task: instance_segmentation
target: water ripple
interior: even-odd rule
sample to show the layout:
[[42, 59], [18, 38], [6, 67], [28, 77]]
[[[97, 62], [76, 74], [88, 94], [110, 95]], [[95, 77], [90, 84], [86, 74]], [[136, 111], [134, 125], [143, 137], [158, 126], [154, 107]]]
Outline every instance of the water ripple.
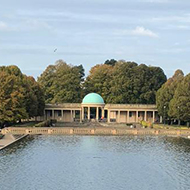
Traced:
[[25, 190], [45, 189], [60, 190], [64, 189], [75, 190], [81, 189], [86, 190], [92, 189], [95, 190], [112, 190], [119, 189], [123, 190], [127, 189], [134, 190], [138, 189], [145, 190], [186, 190], [190, 189], [190, 141], [185, 139], [164, 137], [140, 136], [60, 136], [34, 136], [25, 139], [0, 152], [0, 190], [20, 189]]

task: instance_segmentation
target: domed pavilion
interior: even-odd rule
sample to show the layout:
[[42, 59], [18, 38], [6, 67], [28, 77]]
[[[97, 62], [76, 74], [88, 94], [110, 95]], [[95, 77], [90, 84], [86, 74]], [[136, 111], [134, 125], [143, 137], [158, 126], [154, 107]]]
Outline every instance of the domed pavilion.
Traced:
[[[90, 93], [88, 94], [83, 98], [81, 106], [82, 116], [82, 120], [87, 119], [89, 120], [92, 119], [92, 118], [97, 120], [98, 121], [100, 117], [104, 118], [104, 108], [105, 104], [103, 99], [99, 94], [95, 93]], [[97, 113], [93, 114], [94, 110], [96, 110], [95, 112]], [[88, 117], [85, 117], [86, 116]]]
[[100, 94], [94, 93], [89, 93], [83, 98], [82, 103], [77, 103], [47, 104], [45, 105], [44, 114], [43, 120], [51, 119], [55, 119], [60, 122], [82, 122], [87, 120], [90, 121], [99, 121], [100, 119], [104, 119], [100, 121], [111, 123], [109, 122], [123, 123], [127, 123], [129, 124], [134, 123], [138, 123], [143, 120], [149, 122], [162, 122], [162, 118], [158, 116], [158, 111], [156, 105], [138, 104], [105, 104], [103, 99]]

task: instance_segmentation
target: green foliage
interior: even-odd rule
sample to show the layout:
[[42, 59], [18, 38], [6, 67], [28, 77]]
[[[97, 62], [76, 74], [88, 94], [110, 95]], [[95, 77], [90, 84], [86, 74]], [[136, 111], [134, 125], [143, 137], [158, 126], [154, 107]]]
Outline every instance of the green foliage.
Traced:
[[39, 95], [41, 96], [41, 101], [38, 96], [37, 98], [37, 92], [38, 94], [40, 90], [40, 86], [38, 90], [35, 86], [34, 88], [35, 84], [37, 87], [37, 83], [33, 78], [32, 80], [26, 76], [22, 74], [19, 68], [15, 66], [10, 66], [6, 67], [4, 66], [0, 68], [0, 121], [0, 125], [2, 125], [6, 123], [12, 123], [20, 121], [22, 119], [24, 119], [32, 117], [39, 115], [38, 109], [40, 104], [42, 106], [40, 109], [44, 108], [43, 94]]
[[47, 67], [47, 68], [38, 79], [39, 84], [42, 85], [45, 93], [45, 99], [46, 103], [68, 103], [81, 102], [83, 94], [82, 93], [82, 86], [81, 86], [84, 79], [84, 70], [82, 66], [83, 65], [76, 66], [72, 66], [67, 64], [61, 60], [58, 60], [55, 65], [51, 65]]
[[139, 123], [144, 127], [153, 127], [153, 124], [151, 122], [147, 122], [143, 120]]
[[6, 122], [15, 122], [27, 116], [27, 113], [24, 107], [24, 90], [22, 86], [22, 79], [23, 77], [21, 71], [15, 66], [9, 66], [7, 67], [0, 67], [0, 116], [0, 121], [1, 125], [5, 123]]
[[184, 78], [181, 82], [180, 81], [175, 91], [173, 99], [170, 101], [169, 108], [169, 114], [172, 119], [176, 119], [175, 118], [186, 122], [190, 121], [190, 74], [184, 77]]
[[41, 122], [35, 125], [35, 127], [49, 127], [51, 125], [51, 121], [50, 120], [46, 120], [46, 121]]
[[168, 79], [166, 83], [158, 90], [156, 97], [156, 102], [159, 114], [162, 116], [166, 116], [164, 117], [167, 118], [171, 116], [171, 109], [169, 115], [169, 107], [171, 100], [172, 100], [175, 93], [175, 91], [179, 83], [183, 80], [184, 76], [183, 72], [181, 70], [177, 70], [172, 78]]
[[180, 121], [182, 121], [187, 122], [187, 126], [190, 121], [190, 74], [184, 77], [184, 75], [182, 71], [181, 70], [177, 70], [172, 78], [168, 79], [168, 81], [158, 90], [157, 95], [157, 105], [160, 116], [164, 116], [171, 121], [175, 121], [178, 120], [178, 124], [180, 124], [179, 120]]
[[161, 68], [157, 67], [149, 67], [143, 64], [139, 65], [137, 63], [131, 62], [119, 61], [112, 64], [108, 64], [106, 63], [101, 65], [97, 65], [91, 69], [90, 74], [86, 79], [84, 84], [85, 90], [85, 94], [91, 92], [95, 92], [100, 94], [104, 99], [105, 103], [116, 103], [131, 104], [129, 103], [154, 104], [155, 102], [155, 98], [156, 92], [162, 85], [166, 81], [166, 77]]
[[104, 64], [108, 65], [115, 66], [115, 64], [118, 62], [114, 59], [110, 59], [112, 60], [106, 60]]
[[93, 67], [90, 71], [90, 75], [87, 77], [83, 86], [84, 88], [85, 94], [87, 94], [91, 92], [95, 92], [101, 95], [106, 103], [107, 101], [108, 103], [108, 99], [110, 95], [110, 91], [111, 85], [110, 81], [112, 80], [111, 74], [112, 74], [113, 67], [109, 65], [105, 64], [101, 64], [103, 65], [97, 65]]

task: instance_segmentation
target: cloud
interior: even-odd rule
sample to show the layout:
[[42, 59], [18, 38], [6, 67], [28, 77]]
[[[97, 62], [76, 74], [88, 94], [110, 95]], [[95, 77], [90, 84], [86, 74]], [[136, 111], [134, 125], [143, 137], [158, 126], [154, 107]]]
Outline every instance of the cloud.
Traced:
[[131, 30], [118, 30], [114, 33], [117, 35], [126, 35], [141, 36], [145, 36], [155, 38], [159, 37], [158, 36], [158, 35], [152, 31], [148, 29], [143, 28], [145, 27], [137, 26], [135, 29]]
[[132, 34], [136, 35], [145, 36], [154, 37], [158, 37], [158, 35], [152, 31], [148, 29], [146, 29], [143, 27], [141, 27], [137, 26], [133, 31], [132, 29]]

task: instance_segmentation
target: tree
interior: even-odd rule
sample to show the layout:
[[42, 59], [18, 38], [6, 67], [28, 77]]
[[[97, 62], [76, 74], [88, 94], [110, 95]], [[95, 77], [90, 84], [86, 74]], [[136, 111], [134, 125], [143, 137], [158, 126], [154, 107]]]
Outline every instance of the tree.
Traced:
[[71, 103], [80, 102], [82, 98], [82, 83], [84, 79], [84, 70], [82, 66], [83, 65], [75, 66], [69, 65], [63, 61], [62, 60], [58, 60], [55, 65], [48, 66], [48, 67], [42, 74], [38, 79], [39, 84], [42, 86], [45, 92], [45, 99], [46, 103]]
[[111, 103], [123, 103], [123, 104], [127, 103], [131, 103], [131, 102], [135, 103], [135, 97], [134, 99], [135, 94], [133, 94], [133, 90], [134, 86], [133, 81], [133, 77], [134, 71], [133, 73], [133, 68], [137, 66], [137, 64], [133, 62], [118, 61], [113, 68], [112, 77], [110, 81], [110, 92], [111, 92], [108, 98], [108, 102]]
[[107, 100], [110, 95], [110, 81], [112, 80], [111, 76], [113, 68], [111, 65], [107, 64], [100, 64], [102, 65], [97, 65], [91, 68], [89, 76], [87, 77], [83, 86], [84, 86], [85, 95], [91, 92], [94, 92], [100, 94], [103, 98], [105, 102], [109, 102]]
[[127, 62], [123, 60], [118, 61], [113, 64], [105, 64], [110, 60], [108, 60], [103, 64], [94, 66], [90, 71], [90, 73], [86, 80], [84, 84], [85, 90], [86, 93], [93, 92], [99, 93], [104, 99], [106, 103], [119, 103], [126, 104], [131, 103], [154, 104], [155, 100], [156, 92], [166, 80], [166, 77], [162, 69], [158, 67], [149, 67], [143, 64], [139, 65], [134, 62]]
[[24, 90], [22, 86], [22, 81], [23, 77], [21, 72], [19, 68], [15, 66], [10, 66], [6, 67], [0, 67], [0, 116], [0, 121], [1, 125], [2, 125], [8, 122], [15, 122], [23, 118], [27, 118], [27, 114], [26, 110], [24, 106]]
[[173, 76], [173, 77], [168, 79], [166, 83], [164, 83], [160, 89], [158, 91], [156, 95], [156, 102], [159, 114], [160, 115], [165, 117], [166, 118], [171, 117], [172, 114], [169, 114], [169, 107], [171, 100], [172, 100], [175, 93], [175, 91], [179, 83], [183, 80], [184, 76], [183, 72], [181, 70], [177, 70]]
[[112, 92], [109, 98], [109, 102], [112, 103], [134, 104], [138, 103], [141, 104], [154, 104], [155, 100], [156, 92], [166, 80], [166, 77], [162, 69], [158, 67], [149, 67], [143, 64], [139, 65], [137, 63], [133, 62], [120, 61], [115, 64], [112, 74], [111, 87], [111, 92]]
[[118, 62], [114, 59], [109, 59], [111, 60], [107, 60], [103, 63], [107, 65], [116, 66], [114, 65]]
[[181, 120], [186, 122], [190, 122], [190, 74], [186, 75], [183, 80], [179, 81], [179, 82], [175, 91], [173, 99], [170, 101], [169, 108], [169, 115], [172, 119], [176, 119]]
[[46, 69], [41, 75], [38, 79], [38, 82], [42, 87], [44, 91], [45, 95], [45, 101], [46, 103], [50, 103], [53, 99], [54, 97], [54, 93], [55, 93], [52, 87], [53, 87], [53, 84], [56, 79], [56, 72], [57, 70], [56, 65], [49, 65]]
[[44, 95], [42, 90], [33, 77], [26, 77], [28, 76], [22, 74], [20, 70], [17, 66], [10, 66], [6, 67], [4, 66], [0, 68], [0, 121], [0, 125], [4, 125], [6, 123], [12, 123], [20, 121], [23, 119], [41, 115], [43, 114], [42, 109], [44, 109]]
[[37, 83], [33, 77], [29, 76], [24, 76], [23, 79], [24, 96], [25, 100], [24, 101], [26, 110], [28, 114], [28, 119], [32, 117], [41, 116], [43, 115], [43, 112], [45, 105], [44, 93], [42, 89], [38, 83]]

